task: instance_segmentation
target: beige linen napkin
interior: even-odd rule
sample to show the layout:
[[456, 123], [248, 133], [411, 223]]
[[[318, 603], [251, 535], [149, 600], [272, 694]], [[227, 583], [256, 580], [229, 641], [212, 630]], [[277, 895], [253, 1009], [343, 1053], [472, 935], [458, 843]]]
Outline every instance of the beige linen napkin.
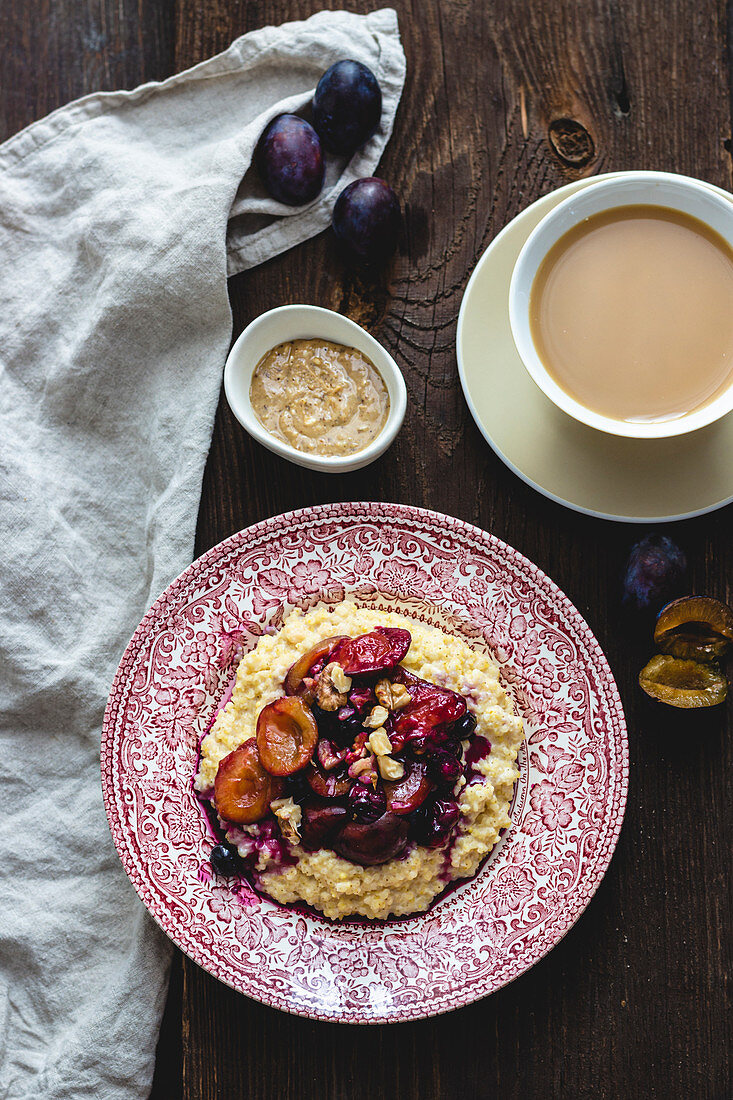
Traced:
[[[225, 276], [258, 263], [325, 228], [336, 193], [351, 179], [373, 173], [391, 130], [406, 70], [394, 13], [389, 8], [362, 17], [343, 12], [321, 13], [302, 23], [268, 27], [238, 39], [226, 52], [160, 84], [86, 97], [38, 122], [0, 147], [0, 494], [3, 515], [2, 614], [0, 621], [0, 1098], [144, 1098], [150, 1089], [158, 1025], [165, 997], [169, 946], [127, 882], [109, 836], [101, 799], [98, 755], [101, 722], [109, 685], [124, 647], [150, 602], [191, 561], [201, 481], [231, 328]], [[249, 166], [256, 139], [271, 116], [306, 104], [323, 69], [342, 57], [357, 57], [376, 71], [385, 106], [380, 130], [349, 164], [331, 161], [323, 195], [304, 211], [283, 207], [267, 198]]]

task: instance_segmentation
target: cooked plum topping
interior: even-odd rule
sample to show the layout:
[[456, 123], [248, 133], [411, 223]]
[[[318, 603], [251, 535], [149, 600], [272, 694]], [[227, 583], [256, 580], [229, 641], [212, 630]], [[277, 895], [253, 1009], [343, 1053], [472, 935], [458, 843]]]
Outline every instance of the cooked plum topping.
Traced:
[[302, 846], [310, 850], [314, 850], [329, 846], [328, 841], [335, 833], [348, 819], [348, 811], [344, 806], [332, 801], [327, 802], [313, 801], [303, 805], [300, 830]]
[[302, 656], [290, 667], [286, 676], [284, 687], [287, 695], [303, 694], [303, 679], [313, 676], [314, 672], [320, 672], [327, 662], [328, 658], [339, 643], [348, 640], [348, 636], [335, 636], [325, 639]]
[[320, 140], [314, 129], [307, 121], [293, 114], [281, 114], [271, 121], [261, 136], [255, 154], [258, 171], [267, 191], [276, 201], [293, 206], [303, 205], [315, 199], [321, 190], [324, 176], [324, 164]]
[[343, 747], [351, 747], [357, 737], [363, 730], [362, 721], [358, 715], [353, 716], [335, 724], [331, 730], [330, 735], [331, 740]]
[[313, 99], [313, 125], [325, 148], [332, 153], [350, 156], [373, 135], [379, 123], [382, 106], [381, 91], [374, 73], [359, 61], [346, 59], [335, 63], [320, 78]]
[[267, 771], [276, 776], [288, 776], [304, 768], [312, 758], [318, 739], [318, 729], [312, 711], [302, 699], [296, 696], [284, 696], [263, 708], [258, 717], [256, 737], [261, 761]]
[[236, 848], [232, 845], [228, 844], [218, 844], [211, 849], [210, 860], [212, 867], [216, 873], [225, 877], [231, 877], [239, 875], [242, 869], [242, 863]]
[[283, 786], [282, 781], [271, 774], [263, 767], [255, 739], [249, 739], [220, 762], [214, 784], [214, 800], [219, 817], [236, 824], [252, 824], [261, 820], [269, 811], [270, 802], [280, 796]]
[[639, 683], [646, 694], [659, 701], [678, 708], [687, 709], [714, 706], [724, 702], [727, 696], [728, 682], [717, 666], [696, 661], [682, 659], [667, 655], [657, 655], [649, 661], [640, 674]]
[[438, 847], [444, 844], [448, 839], [459, 818], [459, 810], [456, 802], [450, 799], [440, 798], [425, 804], [413, 819], [413, 830], [419, 843], [427, 847]]
[[388, 810], [399, 816], [407, 815], [419, 808], [435, 787], [428, 777], [426, 766], [420, 762], [405, 762], [405, 774], [402, 779], [384, 784]]
[[454, 723], [449, 729], [449, 733], [460, 740], [468, 739], [475, 731], [477, 723], [476, 716], [468, 709], [465, 714]]
[[408, 823], [403, 817], [387, 812], [372, 823], [349, 822], [333, 837], [332, 846], [335, 851], [346, 859], [364, 866], [378, 865], [389, 861], [401, 854], [407, 843], [409, 828]]
[[358, 713], [362, 713], [376, 702], [374, 692], [371, 686], [354, 686], [349, 693], [349, 701], [351, 705]]
[[448, 739], [455, 723], [467, 713], [466, 700], [458, 693], [427, 683], [401, 669], [397, 674], [411, 696], [412, 702], [390, 717], [388, 732], [394, 748], [398, 750], [408, 742], [416, 742], [416, 749], [423, 751], [439, 746]]
[[674, 601], [663, 608], [658, 617], [654, 633], [654, 640], [657, 646], [663, 652], [679, 658], [706, 661], [718, 660], [727, 652], [733, 642], [733, 611], [727, 604], [710, 597], [689, 596]]
[[346, 750], [342, 749], [337, 749], [331, 742], [326, 739], [319, 739], [317, 746], [316, 755], [320, 766], [323, 771], [329, 772], [335, 769], [345, 760]]
[[325, 772], [322, 768], [312, 762], [305, 772], [305, 778], [314, 793], [322, 798], [329, 799], [342, 797], [348, 793], [351, 783], [347, 773], [342, 769], [334, 773]]
[[461, 775], [463, 770], [460, 760], [452, 753], [446, 750], [438, 750], [430, 754], [427, 763], [428, 774], [435, 784], [453, 786]]
[[387, 798], [384, 790], [380, 785], [375, 788], [359, 783], [355, 783], [350, 790], [348, 798], [348, 806], [355, 821], [368, 824], [372, 823], [382, 816], [387, 809]]
[[465, 763], [466, 767], [470, 768], [479, 761], [488, 756], [491, 750], [491, 744], [485, 737], [478, 735], [472, 739], [466, 752]]
[[[298, 815], [300, 835], [305, 848], [330, 847], [345, 858], [365, 866], [378, 865], [399, 856], [411, 836], [433, 848], [445, 844], [460, 814], [451, 792], [463, 771], [463, 746], [468, 740], [467, 765], [484, 757], [491, 749], [485, 738], [475, 738], [476, 719], [461, 694], [416, 677], [400, 664], [413, 641], [407, 629], [380, 627], [357, 637], [333, 636], [313, 647], [291, 666], [284, 681], [287, 694], [264, 707], [258, 716], [256, 741], [241, 746], [232, 763], [222, 762], [215, 792], [222, 797], [221, 817], [227, 816], [227, 793], [234, 805], [227, 819], [243, 823], [262, 821], [262, 831], [272, 822], [267, 813]], [[269, 806], [285, 790], [284, 805]]]
[[623, 602], [641, 611], [658, 609], [661, 605], [680, 592], [687, 570], [687, 562], [683, 551], [667, 536], [652, 534], [642, 539], [633, 546], [629, 556], [624, 578]]
[[[333, 658], [343, 669], [347, 676], [379, 672], [393, 668], [406, 656], [412, 640], [409, 631], [399, 628], [377, 627], [373, 632], [349, 639], [339, 645], [334, 652]], [[355, 706], [352, 691], [349, 698]]]

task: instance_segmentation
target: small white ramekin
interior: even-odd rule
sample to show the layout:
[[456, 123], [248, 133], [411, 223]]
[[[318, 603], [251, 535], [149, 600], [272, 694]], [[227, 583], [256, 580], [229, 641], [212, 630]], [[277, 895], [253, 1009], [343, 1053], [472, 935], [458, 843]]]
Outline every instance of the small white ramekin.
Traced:
[[[227, 400], [234, 415], [251, 436], [271, 451], [302, 467], [323, 472], [339, 473], [357, 470], [376, 460], [392, 443], [402, 424], [406, 409], [406, 389], [404, 379], [396, 362], [380, 343], [356, 323], [334, 311], [316, 306], [295, 304], [275, 308], [261, 315], [251, 322], [238, 338], [230, 351], [224, 370], [224, 387]], [[378, 436], [363, 450], [347, 456], [323, 456], [303, 453], [269, 433], [255, 415], [250, 402], [250, 384], [255, 367], [264, 355], [275, 346], [287, 341], [312, 338], [323, 339], [356, 348], [370, 359], [382, 377], [388, 392], [390, 406], [387, 421]]]
[[563, 200], [541, 220], [526, 240], [514, 267], [509, 290], [509, 312], [512, 335], [522, 362], [537, 385], [554, 404], [578, 421], [611, 434], [634, 438], [660, 438], [684, 434], [716, 421], [733, 409], [733, 384], [711, 402], [680, 417], [656, 421], [630, 422], [604, 416], [584, 406], [559, 386], [545, 368], [532, 339], [530, 323], [530, 295], [539, 267], [553, 245], [571, 228], [592, 215], [628, 205], [654, 205], [686, 213], [705, 223], [733, 247], [733, 203], [715, 192], [703, 182], [688, 177], [660, 172], [630, 171], [592, 184]]

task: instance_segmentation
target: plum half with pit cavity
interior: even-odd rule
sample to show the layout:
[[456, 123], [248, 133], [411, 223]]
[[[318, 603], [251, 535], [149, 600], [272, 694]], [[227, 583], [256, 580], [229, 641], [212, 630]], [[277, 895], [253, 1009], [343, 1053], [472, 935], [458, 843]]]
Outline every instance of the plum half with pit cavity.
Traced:
[[727, 695], [728, 685], [726, 678], [718, 668], [712, 664], [678, 658], [668, 655], [655, 655], [639, 674], [639, 684], [648, 695], [656, 700], [678, 708], [687, 709], [714, 706], [724, 702]]
[[304, 694], [303, 680], [313, 672], [319, 664], [323, 666], [327, 663], [327, 659], [339, 643], [347, 641], [349, 636], [333, 636], [323, 640], [304, 654], [291, 666], [286, 675], [284, 687], [286, 695]]
[[689, 596], [674, 601], [666, 605], [659, 614], [654, 631], [654, 641], [661, 652], [683, 659], [706, 661], [718, 660], [728, 651], [733, 641], [733, 608], [711, 597]]
[[283, 782], [263, 768], [255, 739], [250, 739], [233, 751], [220, 762], [214, 784], [214, 802], [220, 817], [235, 824], [253, 824], [265, 817], [269, 810], [270, 803], [282, 794]]
[[303, 769], [310, 762], [318, 741], [318, 729], [311, 710], [299, 696], [284, 696], [263, 708], [258, 717], [256, 739], [262, 765], [273, 776], [288, 776]]

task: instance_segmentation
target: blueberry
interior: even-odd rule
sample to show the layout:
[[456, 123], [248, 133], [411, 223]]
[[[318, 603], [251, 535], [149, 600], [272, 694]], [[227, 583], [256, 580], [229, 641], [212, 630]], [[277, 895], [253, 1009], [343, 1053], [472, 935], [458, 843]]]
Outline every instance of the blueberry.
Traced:
[[226, 877], [231, 877], [240, 874], [241, 870], [241, 861], [238, 853], [236, 849], [233, 845], [223, 844], [218, 844], [211, 850], [210, 857], [210, 861], [213, 868], [216, 873]]
[[636, 543], [630, 553], [624, 577], [623, 603], [639, 610], [657, 610], [681, 591], [687, 569], [687, 562], [683, 551], [667, 536], [652, 533]]
[[444, 750], [439, 750], [430, 754], [428, 761], [428, 775], [436, 784], [453, 786], [462, 772], [462, 763], [451, 753]]
[[316, 702], [311, 704], [311, 710], [317, 725], [320, 737], [330, 738], [342, 724], [338, 720], [336, 712], [328, 711], [323, 710]]
[[312, 126], [298, 115], [282, 114], [271, 121], [261, 136], [255, 154], [257, 167], [266, 189], [273, 199], [288, 205], [297, 206], [311, 202], [320, 193], [324, 176], [324, 164], [320, 141]]
[[387, 802], [384, 790], [380, 785], [376, 789], [357, 782], [352, 786], [348, 796], [348, 802], [349, 808], [355, 821], [367, 824], [376, 821], [385, 813]]
[[396, 248], [401, 223], [400, 206], [394, 191], [382, 180], [371, 176], [353, 181], [340, 194], [333, 209], [332, 226], [337, 237], [357, 260], [368, 264], [386, 260]]
[[459, 808], [453, 799], [439, 798], [433, 801], [428, 801], [413, 815], [412, 830], [418, 844], [428, 847], [437, 847], [446, 842], [459, 817]]
[[465, 714], [460, 718], [456, 720], [449, 729], [450, 735], [460, 740], [464, 740], [470, 737], [474, 733], [477, 723], [476, 716], [468, 709]]
[[347, 59], [335, 63], [320, 78], [313, 98], [313, 124], [326, 150], [337, 154], [349, 156], [376, 131], [381, 116], [382, 100], [380, 88], [373, 71], [358, 61]]

